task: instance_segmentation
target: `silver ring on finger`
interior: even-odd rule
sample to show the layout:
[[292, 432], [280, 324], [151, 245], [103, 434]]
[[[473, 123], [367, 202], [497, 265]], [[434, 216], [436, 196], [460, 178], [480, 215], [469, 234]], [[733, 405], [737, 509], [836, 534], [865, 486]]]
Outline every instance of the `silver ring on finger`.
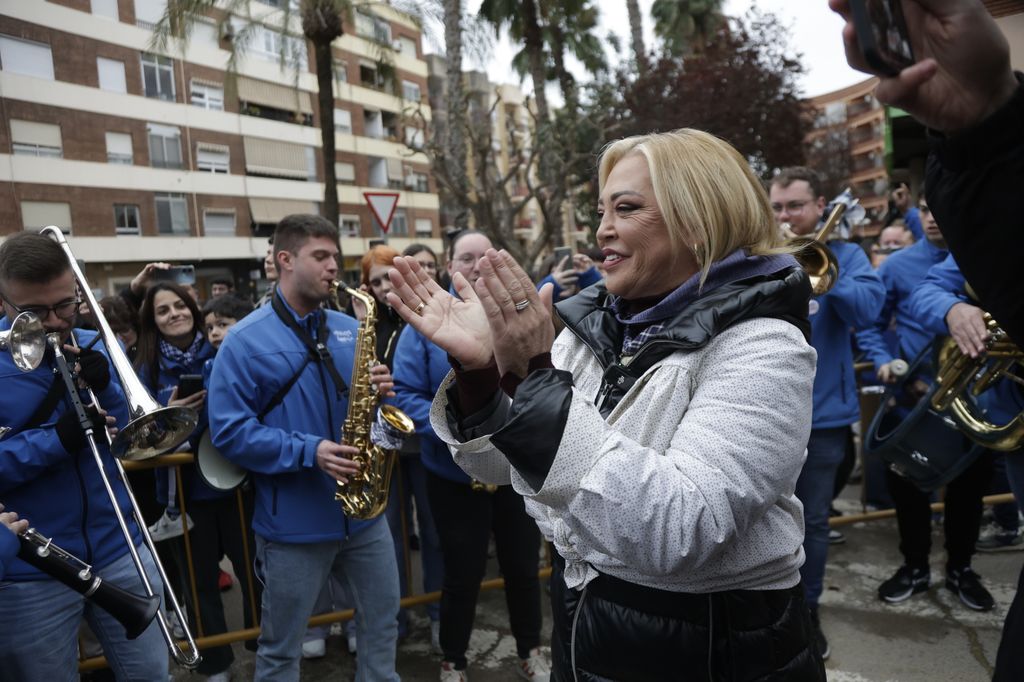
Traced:
[[529, 299], [524, 299], [524, 300], [514, 303], [514, 306], [517, 313], [523, 311], [529, 307], [530, 303]]

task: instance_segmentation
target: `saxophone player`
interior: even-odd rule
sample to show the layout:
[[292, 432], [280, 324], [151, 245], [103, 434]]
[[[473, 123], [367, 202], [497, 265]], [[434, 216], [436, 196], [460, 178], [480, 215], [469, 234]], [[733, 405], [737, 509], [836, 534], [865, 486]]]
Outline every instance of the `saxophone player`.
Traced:
[[[347, 483], [360, 469], [357, 449], [339, 442], [348, 406], [348, 380], [352, 374], [359, 323], [345, 314], [322, 308], [338, 275], [338, 231], [331, 223], [315, 215], [290, 215], [277, 224], [273, 244], [278, 285], [271, 303], [258, 309], [233, 328], [220, 349], [210, 382], [210, 426], [214, 444], [226, 457], [251, 471], [256, 493], [253, 527], [256, 537], [256, 571], [264, 587], [262, 602], [262, 625], [255, 672], [255, 680], [298, 680], [302, 638], [318, 594], [330, 574], [338, 578], [354, 599], [359, 650], [356, 679], [360, 682], [398, 680], [395, 670], [399, 582], [391, 536], [383, 516], [363, 521], [347, 517], [335, 498], [336, 482]], [[385, 365], [370, 369], [370, 380], [380, 393], [389, 394], [393, 382]]]

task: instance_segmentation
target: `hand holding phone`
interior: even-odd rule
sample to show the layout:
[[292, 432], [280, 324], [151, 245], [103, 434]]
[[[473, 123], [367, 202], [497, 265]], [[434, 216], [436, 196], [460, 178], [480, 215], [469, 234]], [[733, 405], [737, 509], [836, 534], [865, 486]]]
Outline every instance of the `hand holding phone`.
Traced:
[[204, 389], [202, 375], [198, 374], [182, 374], [179, 379], [177, 398], [181, 399], [189, 397]]
[[179, 285], [191, 285], [195, 284], [195, 273], [193, 265], [185, 265], [183, 266], [174, 266], [164, 269], [154, 269], [151, 276], [154, 281], [161, 282], [170, 282]]
[[572, 249], [569, 247], [556, 247], [553, 254], [554, 260], [554, 266], [556, 269], [565, 270], [573, 268], [572, 257]]
[[857, 36], [864, 58], [871, 67], [886, 75], [895, 76], [915, 62], [901, 0], [849, 0]]

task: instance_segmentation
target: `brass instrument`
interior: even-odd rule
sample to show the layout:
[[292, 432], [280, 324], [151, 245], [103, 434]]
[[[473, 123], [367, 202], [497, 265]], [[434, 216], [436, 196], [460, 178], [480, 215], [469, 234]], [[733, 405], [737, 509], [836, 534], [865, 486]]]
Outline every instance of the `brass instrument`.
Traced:
[[38, 367], [43, 357], [46, 346], [46, 339], [45, 330], [40, 319], [34, 313], [25, 312], [18, 315], [14, 320], [9, 330], [0, 333], [0, 350], [8, 350], [11, 354], [15, 365], [22, 371], [30, 371]]
[[842, 203], [837, 203], [829, 215], [823, 228], [813, 236], [798, 236], [791, 238], [786, 242], [787, 246], [796, 249], [794, 256], [808, 275], [812, 286], [812, 295], [819, 296], [829, 291], [835, 284], [839, 276], [839, 266], [836, 257], [826, 244], [827, 239], [842, 217], [847, 207]]
[[1006, 424], [997, 425], [987, 420], [976, 405], [976, 399], [1001, 379], [1024, 383], [1013, 371], [1017, 365], [1024, 366], [1024, 353], [986, 311], [983, 318], [990, 334], [985, 351], [976, 358], [963, 354], [954, 340], [950, 338], [945, 341], [939, 351], [936, 388], [931, 397], [931, 406], [935, 411], [946, 413], [961, 431], [975, 442], [987, 448], [1000, 451], [1016, 451], [1024, 442], [1024, 413], [1019, 413]]
[[[93, 314], [99, 333], [126, 399], [130, 420], [113, 439], [104, 428], [103, 434], [110, 448], [114, 464], [131, 505], [134, 518], [166, 590], [170, 604], [177, 616], [187, 640], [187, 650], [183, 651], [175, 641], [162, 610], [157, 612], [157, 622], [171, 655], [178, 664], [194, 669], [200, 661], [200, 653], [158, 555], [120, 459], [136, 460], [147, 459], [178, 446], [188, 438], [197, 423], [196, 411], [190, 408], [162, 406], [153, 399], [139, 379], [121, 348], [74, 257], [60, 228], [48, 225], [40, 232], [55, 239], [64, 252], [82, 295]], [[46, 339], [54, 351], [58, 371], [64, 382], [73, 407], [77, 413], [112, 508], [147, 597], [156, 596], [106, 471], [105, 462], [99, 451], [92, 423], [79, 396], [75, 380], [63, 354], [63, 343], [58, 333], [50, 333]], [[88, 394], [94, 406], [100, 407], [91, 389]], [[70, 341], [78, 345], [72, 333]]]
[[[364, 305], [367, 312], [358, 329], [352, 375], [349, 388], [348, 410], [342, 434], [345, 443], [358, 449], [360, 453], [352, 458], [361, 465], [360, 471], [349, 478], [347, 483], [338, 482], [334, 500], [340, 501], [346, 516], [357, 519], [371, 519], [382, 513], [386, 506], [396, 453], [371, 442], [371, 426], [374, 422], [381, 396], [370, 380], [370, 368], [378, 364], [376, 353], [376, 333], [377, 305], [372, 295], [346, 286], [341, 282], [336, 282], [332, 289], [340, 287]], [[415, 432], [414, 422], [404, 413], [393, 405], [380, 405], [380, 414], [386, 425], [403, 437]]]

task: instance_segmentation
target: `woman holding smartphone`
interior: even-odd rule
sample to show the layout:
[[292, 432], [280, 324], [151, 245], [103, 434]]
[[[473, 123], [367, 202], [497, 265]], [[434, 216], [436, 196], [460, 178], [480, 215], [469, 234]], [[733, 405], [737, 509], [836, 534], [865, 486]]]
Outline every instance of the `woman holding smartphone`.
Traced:
[[[180, 285], [169, 282], [159, 282], [148, 287], [139, 314], [139, 333], [135, 366], [138, 376], [157, 401], [164, 405], [190, 407], [199, 413], [198, 425], [188, 441], [193, 451], [207, 425], [206, 392], [202, 387], [203, 366], [216, 352], [202, 332], [203, 317], [190, 293]], [[214, 490], [203, 483], [192, 464], [180, 467], [191, 548], [202, 635], [212, 635], [227, 631], [218, 585], [220, 556], [217, 518], [232, 512], [234, 500], [232, 493]], [[161, 467], [157, 472], [157, 500], [167, 506], [165, 513], [150, 530], [156, 542], [183, 534], [174, 471]], [[226, 681], [233, 656], [229, 645], [204, 650], [198, 672], [217, 682]], [[180, 541], [171, 545], [171, 553], [183, 579], [189, 573]], [[187, 581], [179, 580], [179, 593], [185, 594], [190, 618], [194, 623], [196, 610], [190, 590], [183, 589]]]

